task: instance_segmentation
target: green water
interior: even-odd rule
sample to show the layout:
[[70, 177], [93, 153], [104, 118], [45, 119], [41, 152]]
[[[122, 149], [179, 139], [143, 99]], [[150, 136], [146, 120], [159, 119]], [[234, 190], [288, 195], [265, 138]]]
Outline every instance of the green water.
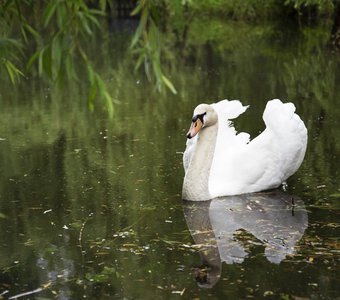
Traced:
[[[89, 112], [87, 104], [86, 81], [71, 82], [61, 88], [31, 77], [16, 87], [1, 82], [0, 142], [0, 295], [8, 298], [28, 292], [26, 299], [238, 299], [252, 298], [281, 299], [333, 299], [340, 296], [338, 263], [340, 258], [339, 235], [340, 182], [339, 165], [340, 139], [340, 56], [327, 47], [322, 30], [284, 31], [274, 27], [248, 27], [211, 21], [207, 24], [192, 23], [184, 48], [167, 46], [165, 67], [179, 94], [157, 93], [142, 73], [133, 73], [133, 64], [122, 40], [114, 34], [92, 48], [99, 53], [97, 65], [107, 82], [116, 102], [114, 116], [110, 120], [99, 102], [94, 112]], [[200, 102], [213, 102], [224, 98], [240, 100], [252, 107], [235, 124], [237, 129], [257, 135], [264, 127], [261, 117], [267, 99], [293, 100], [309, 131], [309, 142], [305, 160], [299, 171], [288, 180], [287, 192], [244, 196], [193, 204], [181, 202], [181, 190], [183, 175], [182, 156], [185, 146], [185, 134], [190, 123], [193, 108]]]

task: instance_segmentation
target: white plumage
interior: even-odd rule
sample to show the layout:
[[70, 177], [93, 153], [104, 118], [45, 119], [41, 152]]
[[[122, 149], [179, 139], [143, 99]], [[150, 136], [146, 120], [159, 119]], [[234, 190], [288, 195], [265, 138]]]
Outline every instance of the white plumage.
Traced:
[[[183, 160], [186, 176], [183, 187], [183, 195], [188, 200], [205, 200], [223, 196], [255, 192], [278, 187], [301, 166], [305, 153], [307, 142], [307, 130], [303, 122], [295, 112], [295, 106], [291, 103], [282, 103], [279, 99], [268, 101], [263, 116], [266, 128], [263, 132], [251, 141], [248, 133], [237, 133], [230, 120], [234, 119], [247, 110], [248, 106], [243, 106], [240, 101], [236, 100], [231, 101], [225, 100], [209, 105], [205, 104], [198, 106], [195, 110], [194, 115], [203, 115], [203, 125], [200, 131], [191, 139], [187, 139], [187, 146], [183, 156]], [[204, 182], [193, 180], [195, 174], [199, 177], [203, 170], [209, 173], [205, 177], [207, 193], [192, 193], [197, 189], [204, 187]], [[206, 129], [205, 125], [213, 113], [217, 112], [217, 122], [211, 126], [209, 136], [203, 134]], [[212, 159], [202, 160], [202, 157], [209, 157], [209, 151], [213, 151]], [[218, 131], [215, 139], [210, 137], [214, 134], [214, 130]], [[207, 164], [205, 170], [201, 165], [198, 169], [199, 164]], [[205, 145], [205, 141], [215, 145]], [[206, 195], [200, 199], [200, 194]], [[196, 154], [196, 159], [192, 159]]]

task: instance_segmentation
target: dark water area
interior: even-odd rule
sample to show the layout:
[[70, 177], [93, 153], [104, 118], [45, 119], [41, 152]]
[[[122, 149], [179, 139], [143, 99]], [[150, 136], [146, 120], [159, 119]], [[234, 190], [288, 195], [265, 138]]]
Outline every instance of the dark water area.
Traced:
[[[70, 82], [62, 88], [31, 78], [16, 87], [0, 83], [0, 249], [0, 294], [4, 299], [19, 296], [25, 299], [79, 299], [84, 298], [117, 299], [338, 299], [340, 295], [340, 277], [338, 265], [340, 256], [339, 232], [340, 186], [339, 162], [340, 144], [340, 59], [338, 54], [327, 47], [327, 37], [322, 28], [309, 28], [294, 32], [268, 26], [256, 26], [200, 20], [192, 23], [183, 46], [174, 46], [172, 34], [164, 36], [166, 46], [164, 67], [179, 93], [156, 92], [143, 73], [134, 73], [132, 58], [126, 51], [129, 35], [110, 35], [92, 48], [98, 55], [98, 68], [103, 75], [115, 100], [113, 119], [109, 118], [99, 101], [93, 113], [87, 107], [86, 81]], [[185, 134], [190, 124], [193, 108], [201, 102], [211, 103], [225, 98], [240, 100], [251, 108], [234, 123], [237, 130], [249, 132], [253, 138], [264, 129], [262, 114], [267, 101], [274, 98], [294, 102], [308, 129], [308, 146], [305, 159], [299, 171], [288, 180], [287, 190], [231, 197], [198, 203], [182, 202], [181, 194], [183, 176], [182, 153], [185, 148]]]

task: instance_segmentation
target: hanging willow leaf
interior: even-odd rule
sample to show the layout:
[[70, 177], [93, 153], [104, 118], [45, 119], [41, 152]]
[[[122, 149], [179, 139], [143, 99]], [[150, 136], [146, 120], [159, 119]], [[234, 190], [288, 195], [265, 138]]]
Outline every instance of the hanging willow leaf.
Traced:
[[97, 85], [93, 82], [92, 82], [90, 87], [89, 100], [90, 103], [94, 103], [94, 99], [96, 98], [97, 94]]
[[23, 23], [23, 26], [25, 29], [26, 30], [36, 39], [40, 38], [39, 37], [39, 33], [29, 24], [25, 23], [24, 25]]
[[107, 4], [107, 1], [105, 0], [100, 0], [99, 3], [100, 8], [102, 12], [105, 12]]
[[7, 60], [5, 60], [4, 63], [8, 74], [12, 83], [14, 84], [20, 77], [20, 76], [24, 76], [24, 75], [11, 61]]
[[136, 71], [138, 70], [145, 59], [145, 52], [143, 49], [139, 55], [139, 56], [135, 64], [134, 70]]
[[103, 95], [106, 101], [106, 106], [108, 110], [109, 116], [112, 117], [114, 112], [113, 101], [112, 97], [110, 95], [107, 91], [106, 89], [104, 92], [103, 90]]
[[79, 18], [81, 25], [81, 26], [84, 32], [85, 31], [88, 35], [92, 35], [92, 31], [89, 25], [88, 21], [83, 12], [78, 12], [77, 15]]
[[136, 45], [140, 38], [141, 38], [142, 34], [146, 29], [145, 29], [147, 24], [148, 12], [147, 10], [144, 10], [141, 17], [140, 22], [131, 42], [130, 49], [133, 49]]
[[138, 14], [143, 8], [145, 4], [145, 2], [143, 1], [138, 1], [137, 5], [134, 9], [130, 14], [132, 16], [134, 16]]
[[167, 87], [172, 93], [176, 94], [177, 92], [173, 84], [163, 73], [161, 61], [161, 45], [159, 27], [158, 29], [157, 22], [159, 17], [156, 5], [153, 1], [139, 0], [136, 8], [132, 11], [131, 15], [141, 14], [140, 22], [130, 44], [130, 51], [136, 55], [137, 59], [135, 65], [135, 70], [138, 70], [144, 61], [144, 70], [147, 78], [150, 82], [155, 80], [157, 89], [161, 91], [163, 86]]
[[40, 51], [36, 51], [30, 58], [27, 64], [27, 67], [26, 65], [27, 70], [29, 70], [33, 67], [32, 66], [35, 62], [39, 56]]
[[48, 78], [53, 78], [52, 67], [52, 51], [50, 46], [48, 46], [44, 52], [43, 57], [43, 62], [44, 70], [47, 74], [50, 77]]
[[[100, 17], [105, 16], [106, 8], [112, 6], [111, 0], [100, 0], [98, 10], [93, 2], [82, 0], [74, 0], [70, 1], [58, 0], [44, 1], [40, 3], [33, 1], [6, 0], [0, 7], [0, 26], [2, 31], [20, 35], [12, 39], [0, 38], [0, 68], [7, 74], [10, 81], [14, 83], [24, 74], [16, 67], [26, 53], [31, 53], [26, 62], [26, 71], [33, 71], [35, 66], [38, 77], [48, 76], [53, 81], [61, 84], [66, 80], [77, 79], [77, 74], [83, 69], [87, 70], [89, 100], [90, 109], [94, 109], [95, 98], [99, 98], [106, 107], [111, 117], [114, 110], [112, 97], [105, 82], [99, 73], [95, 71], [93, 63], [87, 55], [86, 47], [89, 42], [89, 37], [94, 36], [94, 32], [101, 29]], [[43, 17], [36, 19], [37, 13]], [[25, 43], [19, 43], [21, 38]], [[82, 59], [78, 60], [79, 54]]]
[[161, 77], [166, 86], [175, 94], [177, 94], [177, 92], [174, 86], [170, 80], [164, 75], [161, 76], [163, 77]]
[[39, 51], [38, 60], [38, 72], [39, 76], [42, 76], [43, 72], [43, 57], [45, 49], [44, 48]]
[[87, 17], [92, 23], [93, 24], [98, 28], [100, 28], [100, 24], [98, 20], [94, 15], [90, 14], [88, 14]]
[[49, 24], [53, 16], [54, 15], [59, 4], [59, 2], [57, 1], [51, 1], [44, 11], [44, 18], [43, 16], [44, 22], [44, 27], [47, 27]]

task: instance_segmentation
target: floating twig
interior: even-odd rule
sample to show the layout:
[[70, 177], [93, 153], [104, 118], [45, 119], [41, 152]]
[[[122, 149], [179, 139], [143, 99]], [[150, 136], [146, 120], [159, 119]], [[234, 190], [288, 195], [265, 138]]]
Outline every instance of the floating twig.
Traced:
[[33, 294], [38, 293], [48, 288], [51, 284], [51, 282], [46, 283], [48, 284], [43, 285], [43, 286], [31, 291], [26, 292], [18, 294], [14, 296], [12, 296], [9, 298], [8, 298], [9, 300], [13, 299], [17, 299], [23, 297]]
[[85, 226], [89, 220], [89, 219], [92, 215], [91, 213], [82, 224], [82, 225], [80, 229], [78, 240], [81, 254], [83, 263], [84, 263], [84, 255], [82, 243], [82, 239], [83, 233]]
[[6, 294], [9, 293], [9, 290], [7, 290], [3, 291], [0, 295], [0, 297], [1, 297]]

